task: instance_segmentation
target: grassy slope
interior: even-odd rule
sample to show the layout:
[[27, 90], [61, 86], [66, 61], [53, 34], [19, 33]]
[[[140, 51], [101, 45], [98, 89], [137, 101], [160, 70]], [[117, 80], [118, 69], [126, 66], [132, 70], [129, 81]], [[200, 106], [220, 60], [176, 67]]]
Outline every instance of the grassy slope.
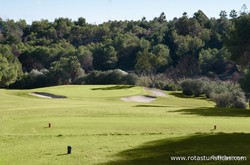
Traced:
[[[230, 150], [231, 145], [233, 141], [248, 137], [250, 132], [249, 119], [250, 113], [246, 111], [219, 109], [214, 108], [214, 103], [204, 99], [182, 98], [178, 93], [165, 98], [159, 98], [155, 101], [150, 103], [130, 103], [121, 101], [119, 97], [134, 95], [140, 95], [149, 94], [140, 87], [118, 86], [113, 86], [62, 86], [29, 90], [0, 90], [0, 164], [104, 164], [145, 164], [146, 161], [150, 164], [175, 163], [169, 162], [169, 155], [174, 154], [197, 154], [201, 153], [198, 145], [192, 143], [194, 139], [208, 148], [215, 144], [212, 151], [203, 149], [205, 155], [218, 154], [223, 154], [239, 155], [239, 151], [243, 149], [242, 153], [250, 155], [244, 152], [244, 147], [249, 148], [250, 146], [248, 142], [241, 143], [242, 147], [238, 149]], [[47, 99], [34, 97], [29, 95], [30, 92], [45, 92], [67, 96], [67, 99]], [[73, 149], [73, 155], [65, 155], [67, 145], [72, 145]], [[221, 132], [225, 133], [222, 146], [216, 139], [223, 136], [215, 132]], [[218, 129], [214, 131], [210, 129], [216, 124]], [[52, 128], [47, 128], [48, 123], [52, 123]], [[154, 161], [152, 154], [157, 158], [158, 162]], [[244, 134], [231, 134], [237, 132], [244, 132]], [[220, 146], [220, 150], [216, 150], [216, 145]], [[182, 145], [186, 146], [186, 150], [182, 148]], [[194, 134], [200, 134], [196, 137]], [[224, 154], [222, 151], [228, 151]], [[164, 154], [156, 155], [163, 152]]]

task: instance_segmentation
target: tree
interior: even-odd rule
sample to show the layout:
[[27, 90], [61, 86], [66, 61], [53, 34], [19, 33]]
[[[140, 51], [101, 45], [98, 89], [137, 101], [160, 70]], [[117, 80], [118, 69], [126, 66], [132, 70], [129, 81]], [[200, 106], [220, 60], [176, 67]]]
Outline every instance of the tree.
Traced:
[[70, 19], [66, 18], [57, 18], [59, 19], [55, 19], [54, 24], [54, 26], [57, 32], [57, 35], [58, 39], [68, 39], [70, 34], [70, 30], [73, 26], [73, 22]]
[[80, 19], [79, 17], [77, 21], [75, 21], [75, 24], [78, 26], [85, 26], [86, 24], [86, 19], [82, 17], [80, 17]]
[[240, 15], [244, 15], [248, 14], [248, 9], [246, 5], [247, 4], [244, 4], [241, 9], [240, 11]]
[[117, 63], [117, 67], [122, 69], [125, 70], [134, 70], [134, 67], [136, 59], [136, 53], [138, 52], [139, 46], [139, 38], [136, 36], [132, 34], [128, 33], [124, 34], [118, 33], [114, 39], [114, 46], [117, 51], [118, 62]]
[[159, 21], [157, 22], [164, 23], [162, 22], [166, 21], [166, 16], [164, 12], [162, 12], [159, 17], [154, 18], [154, 20]]
[[[30, 26], [23, 20], [16, 21], [12, 20], [4, 20], [0, 19], [0, 45], [9, 45], [10, 49], [10, 54], [18, 59], [22, 66], [23, 71], [29, 75], [31, 71], [37, 70], [39, 72], [44, 69], [49, 70], [48, 75], [54, 74], [55, 82], [65, 83], [69, 83], [75, 79], [74, 74], [68, 74], [67, 67], [69, 64], [69, 59], [74, 56], [80, 65], [80, 70], [84, 69], [86, 73], [96, 70], [107, 71], [105, 70], [121, 69], [125, 71], [136, 71], [150, 75], [154, 79], [153, 73], [157, 74], [164, 72], [170, 66], [175, 69], [184, 76], [197, 76], [201, 73], [199, 66], [202, 68], [202, 73], [206, 74], [207, 72], [216, 71], [215, 76], [219, 76], [222, 72], [226, 70], [226, 65], [230, 65], [236, 67], [234, 63], [219, 57], [222, 54], [228, 54], [224, 49], [225, 38], [228, 38], [227, 48], [232, 52], [232, 59], [236, 61], [241, 66], [247, 68], [250, 63], [249, 46], [249, 15], [246, 6], [243, 6], [242, 10], [238, 13], [234, 10], [227, 14], [226, 11], [222, 11], [219, 19], [213, 18], [209, 19], [202, 10], [197, 10], [192, 17], [188, 16], [186, 12], [179, 18], [167, 21], [164, 12], [152, 20], [143, 19], [136, 21], [111, 21], [100, 24], [88, 24], [85, 19], [81, 17], [73, 21], [68, 18], [57, 18], [53, 23], [47, 20], [33, 21]], [[1, 51], [2, 61], [6, 65], [6, 59], [10, 62], [6, 55], [6, 51]], [[217, 49], [219, 53], [214, 53], [213, 49]], [[60, 72], [60, 68], [65, 68], [61, 71]]]
[[117, 57], [117, 53], [114, 47], [112, 46], [107, 46], [109, 45], [105, 46], [98, 47], [94, 49], [93, 60], [94, 69], [99, 70], [110, 70], [115, 68], [117, 64], [118, 59]]
[[250, 66], [245, 74], [245, 76], [241, 78], [239, 82], [242, 89], [243, 89], [247, 96], [247, 98], [250, 98], [250, 85], [249, 87], [250, 81]]
[[69, 57], [61, 57], [59, 61], [56, 61], [51, 64], [51, 66], [50, 70], [52, 73], [54, 81], [57, 84], [68, 84], [75, 80], [79, 75], [81, 71], [81, 65], [78, 60], [76, 56], [71, 56]]
[[250, 46], [250, 31], [249, 33], [250, 25], [250, 15], [249, 15], [245, 14], [247, 15], [242, 15], [233, 21], [234, 25], [233, 29], [232, 27], [231, 29], [227, 39], [226, 39], [225, 43], [227, 47], [231, 53], [232, 54], [231, 58], [234, 62], [235, 60], [237, 64], [240, 65], [243, 70], [247, 68], [247, 67], [250, 63], [250, 49], [249, 44]]
[[209, 20], [207, 16], [200, 10], [199, 10], [195, 13], [194, 14], [194, 18], [198, 21], [201, 26], [206, 26], [204, 25], [208, 24]]
[[179, 59], [175, 69], [177, 71], [175, 71], [177, 75], [178, 78], [190, 77], [194, 77], [198, 75], [199, 73], [199, 69], [198, 62], [197, 58], [196, 58], [193, 56], [184, 56]]
[[12, 44], [17, 44], [21, 42], [22, 40], [21, 36], [22, 38], [23, 33], [21, 25], [19, 26], [20, 25], [14, 22], [16, 21], [12, 20], [9, 20], [5, 21], [1, 21], [0, 23], [0, 27], [3, 38], [3, 39], [2, 43], [11, 45]]
[[219, 18], [223, 18], [226, 19], [227, 17], [227, 12], [223, 10], [222, 10], [219, 15], [221, 17]]
[[204, 46], [204, 42], [198, 37], [195, 36], [193, 37], [189, 35], [184, 36], [180, 35], [177, 34], [176, 31], [173, 31], [173, 39], [176, 46], [175, 52], [177, 57], [180, 57], [184, 55], [190, 55], [197, 56], [197, 52]]
[[0, 87], [4, 87], [9, 85], [17, 80], [17, 78], [21, 76], [22, 72], [21, 67], [21, 65], [17, 58], [12, 54], [11, 49], [9, 46], [4, 45], [0, 45], [0, 82]]
[[237, 10], [231, 10], [230, 15], [230, 17], [234, 19], [238, 17], [238, 15], [236, 11]]
[[169, 50], [167, 46], [160, 44], [153, 47], [151, 52], [146, 48], [143, 49], [143, 51], [139, 51], [137, 54], [137, 62], [135, 68], [140, 72], [149, 76], [152, 82], [153, 87], [155, 86], [156, 78], [156, 74], [158, 69], [163, 66], [168, 64], [170, 61], [169, 54]]
[[218, 54], [218, 50], [216, 49], [208, 49], [206, 50], [202, 49], [199, 54], [199, 61], [198, 61], [200, 66], [201, 72], [204, 74], [209, 73], [207, 72], [212, 71], [212, 64], [214, 64], [216, 60], [216, 55]]
[[91, 51], [85, 46], [81, 46], [77, 48], [76, 56], [78, 57], [80, 63], [82, 68], [84, 69], [86, 73], [90, 72], [93, 68], [93, 55]]

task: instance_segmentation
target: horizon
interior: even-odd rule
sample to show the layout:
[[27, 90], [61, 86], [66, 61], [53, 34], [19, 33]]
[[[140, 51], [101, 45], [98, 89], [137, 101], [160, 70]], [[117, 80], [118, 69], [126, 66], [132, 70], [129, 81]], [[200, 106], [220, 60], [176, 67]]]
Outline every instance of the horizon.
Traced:
[[30, 25], [33, 21], [46, 20], [53, 22], [57, 18], [68, 18], [72, 20], [76, 20], [81, 17], [85, 18], [87, 23], [94, 24], [101, 24], [110, 21], [141, 20], [144, 16], [147, 20], [151, 20], [158, 16], [164, 11], [167, 20], [171, 20], [176, 17], [181, 17], [185, 11], [190, 18], [196, 12], [201, 9], [206, 14], [208, 18], [218, 18], [220, 11], [226, 11], [228, 14], [232, 10], [240, 11], [243, 5], [250, 6], [250, 2], [246, 0], [239, 0], [236, 2], [233, 0], [223, 0], [219, 1], [213, 0], [200, 2], [200, 0], [190, 0], [188, 3], [183, 0], [177, 0], [174, 2], [167, 0], [157, 0], [153, 1], [147, 0], [136, 0], [138, 1], [127, 0], [125, 3], [120, 0], [76, 0], [72, 1], [66, 0], [27, 0], [21, 3], [19, 0], [9, 0], [2, 3], [0, 7], [0, 17], [4, 20], [12, 19], [16, 21], [21, 19], [25, 20]]

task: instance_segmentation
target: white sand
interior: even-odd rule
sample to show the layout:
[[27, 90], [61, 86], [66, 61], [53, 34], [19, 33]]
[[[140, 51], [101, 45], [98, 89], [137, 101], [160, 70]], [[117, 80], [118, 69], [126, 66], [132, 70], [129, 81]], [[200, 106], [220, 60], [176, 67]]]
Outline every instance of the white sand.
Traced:
[[51, 99], [52, 97], [39, 94], [33, 93], [29, 93], [29, 95], [30, 95], [42, 98], [47, 98]]
[[156, 98], [144, 96], [133, 96], [129, 97], [124, 97], [120, 99], [127, 102], [145, 102], [146, 103], [154, 101]]
[[146, 103], [154, 101], [157, 97], [165, 97], [169, 96], [162, 91], [158, 89], [154, 88], [143, 88], [148, 91], [153, 95], [151, 96], [138, 96], [124, 97], [120, 99], [127, 102], [144, 102]]
[[143, 88], [146, 90], [152, 93], [153, 95], [154, 96], [167, 97], [168, 95], [162, 91], [158, 89], [154, 88]]

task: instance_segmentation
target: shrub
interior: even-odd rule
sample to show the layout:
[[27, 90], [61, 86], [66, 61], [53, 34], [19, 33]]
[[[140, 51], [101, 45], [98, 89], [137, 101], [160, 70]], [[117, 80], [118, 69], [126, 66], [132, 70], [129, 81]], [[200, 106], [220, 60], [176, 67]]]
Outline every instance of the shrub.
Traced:
[[190, 96], [193, 95], [192, 89], [193, 87], [193, 80], [189, 79], [185, 79], [187, 80], [183, 80], [180, 84], [181, 87], [184, 95]]
[[171, 82], [166, 84], [165, 85], [162, 89], [164, 90], [173, 91], [181, 90], [181, 88], [178, 83], [175, 83]]
[[242, 90], [239, 85], [239, 84], [231, 82], [220, 82], [212, 91], [210, 95], [211, 95], [211, 98], [215, 101], [217, 106], [219, 107], [238, 108], [246, 108], [247, 106], [247, 104], [244, 92]]
[[138, 80], [138, 76], [137, 75], [132, 73], [133, 74], [128, 74], [123, 76], [121, 80], [121, 81], [123, 84], [132, 85], [136, 85]]
[[138, 79], [137, 84], [135, 84], [139, 86], [150, 87], [152, 84], [152, 82], [148, 76], [140, 76]]
[[51, 80], [50, 72], [46, 69], [38, 70], [35, 69], [31, 71], [31, 72], [23, 74], [23, 76], [13, 84], [10, 86], [9, 87], [9, 88], [24, 89], [30, 89], [35, 88], [44, 87], [48, 86], [53, 85], [50, 80]]
[[165, 80], [158, 80], [157, 82], [156, 80], [155, 87], [159, 89], [171, 91], [175, 91], [181, 88], [179, 86], [178, 84], [174, 84], [173, 82]]
[[211, 91], [218, 85], [214, 82], [216, 81], [204, 80], [202, 83], [202, 91], [208, 99], [209, 97], [210, 99]]
[[137, 82], [138, 77], [134, 74], [129, 74], [123, 71], [116, 69], [115, 70], [103, 71], [93, 71], [91, 72], [86, 76], [75, 81], [76, 84], [120, 84], [131, 85], [135, 85]]
[[240, 98], [238, 98], [235, 100], [234, 101], [234, 106], [232, 107], [245, 109], [247, 108], [247, 104], [246, 99], [242, 98], [238, 97]]
[[205, 94], [207, 98], [211, 98], [217, 104], [215, 105], [219, 107], [238, 108], [246, 108], [247, 106], [246, 97], [245, 99], [245, 94], [240, 87], [239, 84], [228, 81], [224, 82], [220, 81], [214, 81], [207, 79], [186, 79], [182, 81], [181, 81], [180, 85], [181, 85], [183, 92], [184, 95], [192, 96], [193, 94], [195, 97], [199, 96], [204, 93]]
[[247, 94], [248, 98], [250, 97], [250, 84], [249, 86], [250, 82], [250, 66], [247, 71], [244, 76], [245, 77], [242, 77], [239, 81], [240, 84], [242, 89], [243, 89], [246, 94]]
[[222, 93], [214, 93], [214, 92], [210, 94], [212, 99], [215, 101], [217, 107], [230, 107], [231, 102], [232, 98], [232, 96], [229, 92], [225, 91]]
[[101, 72], [104, 74], [103, 77], [103, 83], [106, 84], [122, 84], [122, 77], [126, 75], [125, 74], [121, 72], [119, 71], [121, 70], [109, 70], [111, 71]]
[[182, 80], [180, 84], [181, 87], [183, 91], [184, 96], [185, 95], [190, 96], [194, 95], [196, 97], [200, 96], [202, 93], [202, 81], [198, 79], [184, 79], [186, 80]]

